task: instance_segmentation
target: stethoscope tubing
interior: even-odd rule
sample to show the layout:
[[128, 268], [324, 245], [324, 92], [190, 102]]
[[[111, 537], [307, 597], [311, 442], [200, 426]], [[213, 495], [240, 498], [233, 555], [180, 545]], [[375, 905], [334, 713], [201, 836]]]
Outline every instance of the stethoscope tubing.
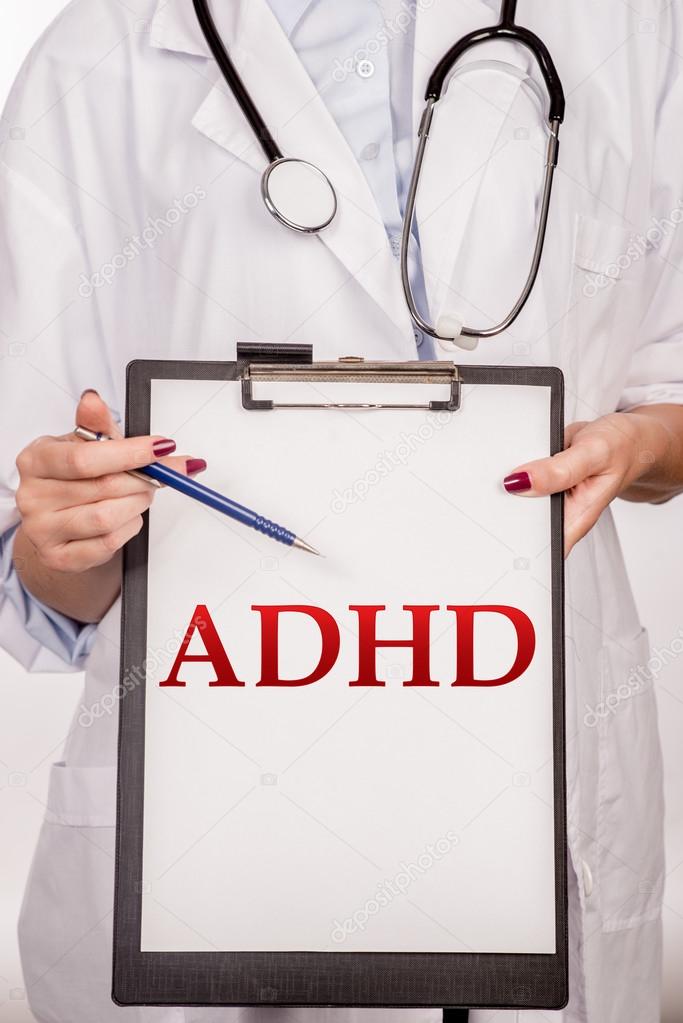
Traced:
[[437, 65], [429, 79], [424, 99], [440, 99], [457, 64], [465, 53], [484, 43], [499, 40], [516, 43], [523, 46], [531, 52], [537, 63], [546, 86], [549, 98], [548, 122], [563, 121], [565, 114], [565, 98], [560, 78], [554, 63], [547, 48], [540, 38], [529, 30], [502, 21], [499, 25], [477, 30], [462, 38], [448, 51]]
[[243, 82], [229, 55], [216, 26], [207, 0], [193, 0], [195, 12], [206, 41], [218, 66], [260, 145], [269, 164], [283, 159], [283, 155]]
[[[537, 233], [529, 272], [521, 294], [513, 308], [499, 324], [493, 327], [477, 329], [462, 325], [460, 335], [475, 339], [490, 339], [507, 330], [516, 320], [524, 308], [536, 282], [541, 263], [549, 218], [552, 190], [559, 149], [559, 121], [553, 121], [550, 127], [551, 131], [546, 158], [546, 166]], [[438, 341], [451, 342], [455, 339], [441, 334], [421, 316], [413, 294], [409, 268], [409, 252], [415, 216], [418, 191], [436, 100], [429, 98], [420, 127], [417, 153], [409, 187], [403, 223], [400, 258], [401, 277], [404, 295], [414, 322], [421, 330]]]

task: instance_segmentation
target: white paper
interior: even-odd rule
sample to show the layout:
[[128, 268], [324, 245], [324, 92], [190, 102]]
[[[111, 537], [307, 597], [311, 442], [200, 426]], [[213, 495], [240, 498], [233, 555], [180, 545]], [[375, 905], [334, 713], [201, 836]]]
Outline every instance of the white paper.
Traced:
[[[151, 431], [177, 439], [179, 452], [208, 459], [201, 481], [302, 535], [326, 555], [318, 558], [284, 547], [172, 491], [160, 492], [151, 514], [148, 617], [142, 951], [555, 952], [555, 919], [552, 760], [552, 659], [549, 501], [513, 498], [504, 492], [501, 479], [519, 463], [548, 454], [550, 388], [468, 386], [461, 411], [450, 415], [411, 410], [370, 412], [312, 411], [245, 412], [236, 383], [153, 381]], [[251, 605], [315, 605], [335, 615], [342, 643], [334, 670], [318, 683], [292, 688], [257, 687], [261, 666], [260, 616]], [[455, 687], [455, 616], [446, 605], [508, 605], [522, 610], [533, 622], [537, 645], [530, 667], [516, 682], [498, 687]], [[384, 688], [351, 688], [358, 669], [358, 619], [348, 605], [386, 605], [377, 626], [378, 638], [410, 638], [412, 618], [402, 605], [438, 605], [431, 622], [431, 670], [440, 687], [407, 688], [413, 656], [407, 648], [380, 648], [376, 660]], [[186, 688], [162, 688], [195, 607], [207, 605], [242, 687], [211, 688], [212, 667], [201, 662], [182, 665]], [[321, 650], [320, 630], [305, 615], [281, 616], [281, 676], [298, 679], [313, 670]], [[477, 617], [475, 667], [478, 678], [496, 678], [509, 669], [515, 654], [515, 629], [500, 615]], [[367, 400], [364, 387], [308, 384], [295, 388], [303, 400]], [[373, 399], [421, 400], [431, 388], [372, 385]], [[286, 397], [279, 385], [262, 384], [259, 396]], [[205, 653], [197, 633], [189, 652]]]

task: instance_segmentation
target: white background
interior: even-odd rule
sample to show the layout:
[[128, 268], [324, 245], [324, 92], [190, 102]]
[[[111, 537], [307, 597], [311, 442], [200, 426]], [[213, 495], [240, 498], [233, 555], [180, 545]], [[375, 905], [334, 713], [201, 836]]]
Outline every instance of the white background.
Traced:
[[[44, 808], [48, 765], [58, 758], [82, 684], [78, 676], [26, 676], [16, 664], [0, 652], [0, 834], [4, 838], [0, 846], [0, 1023], [28, 1023], [31, 1019], [23, 995], [15, 931], [21, 896]], [[644, 508], [619, 504], [616, 510], [643, 622], [649, 629], [653, 647], [667, 647], [683, 626], [683, 548], [681, 544], [681, 501], [659, 508]], [[666, 1005], [663, 1023], [679, 1023], [683, 1017], [683, 972], [679, 969], [683, 954], [683, 764], [680, 751], [683, 734], [683, 664], [672, 661], [657, 676], [661, 726], [667, 772], [667, 839], [669, 872], [665, 904]], [[3, 0], [0, 22], [0, 105], [28, 48], [45, 25], [63, 7], [63, 0]]]

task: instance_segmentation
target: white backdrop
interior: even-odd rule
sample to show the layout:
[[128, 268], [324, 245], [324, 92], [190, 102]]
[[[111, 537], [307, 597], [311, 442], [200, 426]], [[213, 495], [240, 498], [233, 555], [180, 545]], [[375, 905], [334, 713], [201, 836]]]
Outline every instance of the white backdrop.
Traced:
[[[27, 676], [11, 659], [0, 652], [0, 835], [4, 836], [0, 848], [0, 1023], [28, 1023], [32, 1019], [26, 1004], [16, 942], [16, 923], [23, 889], [44, 808], [48, 766], [58, 758], [82, 684], [79, 676]], [[653, 648], [665, 651], [683, 627], [683, 548], [680, 541], [681, 500], [658, 509], [618, 504], [617, 516], [643, 622], [649, 629]], [[683, 664], [665, 656], [666, 663], [656, 677], [667, 774], [667, 836], [668, 878], [665, 904], [666, 1006], [662, 1023], [679, 1023], [683, 1017], [683, 874], [683, 757], [680, 752], [683, 735]], [[0, 106], [27, 50], [44, 27], [64, 5], [63, 0], [3, 0], [0, 22]]]

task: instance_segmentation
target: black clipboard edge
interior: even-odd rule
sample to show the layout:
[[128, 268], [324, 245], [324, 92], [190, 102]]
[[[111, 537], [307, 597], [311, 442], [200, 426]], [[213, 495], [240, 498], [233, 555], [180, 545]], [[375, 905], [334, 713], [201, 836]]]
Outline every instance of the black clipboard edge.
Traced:
[[[144, 742], [144, 685], [137, 685], [121, 703], [119, 721], [112, 1000], [118, 1005], [257, 1006], [386, 1008], [422, 1008], [563, 1009], [569, 1000], [565, 742], [564, 562], [564, 502], [561, 494], [551, 497], [553, 639], [555, 851], [557, 942], [555, 955], [361, 953], [140, 953]], [[237, 380], [244, 362], [244, 356], [236, 362], [193, 362], [182, 360], [135, 360], [127, 368], [126, 435], [148, 434], [152, 379]], [[121, 626], [121, 681], [129, 664], [142, 664], [145, 655], [148, 525], [147, 516], [142, 532], [125, 547]], [[501, 384], [551, 387], [550, 450], [554, 455], [564, 447], [564, 377], [557, 367], [460, 366], [463, 384]], [[252, 997], [231, 1000], [229, 977], [243, 977], [245, 969]], [[388, 995], [370, 996], [369, 984], [375, 984], [381, 973]], [[415, 997], [418, 984], [423, 991], [427, 972], [433, 977], [429, 999]], [[310, 361], [309, 346], [298, 346], [298, 361]], [[286, 992], [272, 985], [275, 979], [286, 982]]]

